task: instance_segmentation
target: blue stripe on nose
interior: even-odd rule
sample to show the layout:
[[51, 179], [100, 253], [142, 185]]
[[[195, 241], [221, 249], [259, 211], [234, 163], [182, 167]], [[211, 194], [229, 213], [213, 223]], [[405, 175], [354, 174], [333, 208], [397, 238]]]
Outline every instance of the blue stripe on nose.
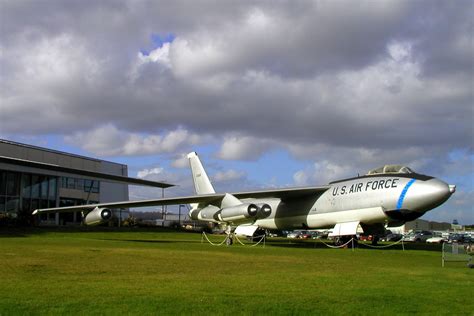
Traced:
[[405, 186], [401, 193], [397, 203], [397, 210], [399, 210], [402, 208], [404, 199], [407, 192], [410, 187], [416, 180], [417, 179], [411, 179]]

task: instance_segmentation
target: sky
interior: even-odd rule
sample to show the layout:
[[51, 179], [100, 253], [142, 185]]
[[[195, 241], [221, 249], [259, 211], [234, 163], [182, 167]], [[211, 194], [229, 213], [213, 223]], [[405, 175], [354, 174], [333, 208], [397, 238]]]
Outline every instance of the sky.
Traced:
[[[473, 40], [474, 2], [429, 0], [373, 1], [109, 1], [50, 0], [34, 1], [0, 0], [0, 138], [31, 144], [127, 164], [130, 176], [174, 183], [179, 186], [166, 192], [170, 196], [194, 194], [185, 155], [192, 150], [198, 152], [217, 191], [228, 191], [326, 184], [330, 181], [356, 175], [386, 164], [405, 164], [420, 173], [434, 176], [457, 186], [457, 192], [443, 205], [425, 214], [422, 219], [451, 222], [455, 218], [462, 224], [474, 224], [474, 123]], [[162, 194], [155, 189], [130, 187], [130, 199], [152, 198]]]

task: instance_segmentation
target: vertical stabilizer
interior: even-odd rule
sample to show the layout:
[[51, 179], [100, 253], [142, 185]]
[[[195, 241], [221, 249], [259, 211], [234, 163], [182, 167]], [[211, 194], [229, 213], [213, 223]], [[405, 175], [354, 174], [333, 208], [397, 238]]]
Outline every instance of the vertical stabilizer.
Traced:
[[190, 152], [187, 157], [188, 157], [192, 173], [195, 190], [197, 195], [203, 194], [207, 194], [216, 193], [208, 177], [196, 152]]

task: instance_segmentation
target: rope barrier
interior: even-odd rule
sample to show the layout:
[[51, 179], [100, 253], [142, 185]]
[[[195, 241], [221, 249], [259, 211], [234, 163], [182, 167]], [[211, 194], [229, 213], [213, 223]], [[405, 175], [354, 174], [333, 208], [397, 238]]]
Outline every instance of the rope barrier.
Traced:
[[[252, 247], [256, 246], [263, 242], [263, 247], [265, 247], [265, 242], [266, 236], [264, 235], [259, 235], [261, 236], [256, 236], [251, 238], [260, 238], [260, 240], [258, 242], [251, 245], [249, 246]], [[236, 239], [240, 244], [245, 246], [247, 244], [242, 243], [238, 237], [237, 235], [234, 235]]]
[[363, 243], [359, 243], [359, 245], [362, 245], [366, 246], [370, 248], [381, 249], [391, 247], [397, 245], [397, 244], [402, 243], [402, 245], [403, 251], [404, 249], [403, 238], [398, 241], [397, 241], [392, 244], [381, 246], [376, 246]]
[[238, 235], [235, 235], [235, 239], [242, 245], [246, 245], [243, 243], [242, 242], [237, 236]]
[[[376, 246], [363, 243], [358, 243], [359, 245], [363, 245], [370, 248], [381, 249], [391, 247], [401, 243], [403, 250], [405, 250], [404, 246], [403, 239], [400, 240], [388, 245], [380, 246]], [[351, 239], [342, 245], [336, 246], [331, 245], [326, 243], [322, 240], [319, 241], [326, 246], [333, 249], [343, 248], [347, 246], [352, 242], [352, 250], [354, 250], [354, 243], [355, 239], [351, 237]], [[231, 236], [226, 236], [222, 242], [218, 243], [214, 243], [210, 240], [205, 232], [202, 233], [201, 244], [206, 238], [207, 242], [214, 246], [222, 246], [227, 240]], [[264, 235], [252, 237], [261, 239], [256, 243], [249, 246], [254, 247], [262, 243], [265, 248], [266, 236]], [[243, 243], [238, 237], [238, 236], [233, 234], [233, 236], [241, 245], [245, 246], [248, 244]]]
[[[214, 246], [221, 246], [226, 242], [228, 238], [231, 238], [228, 235], [222, 242], [218, 243], [214, 243], [208, 238], [206, 233], [204, 231], [202, 234], [201, 243], [205, 242], [204, 241], [204, 237], [207, 241], [207, 242]], [[263, 240], [263, 245], [265, 248], [265, 242], [266, 236], [264, 235], [259, 235], [261, 236], [256, 236], [252, 238], [260, 238], [260, 240], [256, 243], [249, 246], [252, 247], [259, 245]], [[241, 245], [245, 246], [248, 244], [244, 244], [237, 236], [237, 235], [232, 234], [235, 238]]]
[[223, 245], [226, 241], [228, 237], [226, 235], [226, 238], [220, 243], [219, 244], [211, 242], [207, 236], [207, 235], [204, 231], [202, 234], [201, 243], [203, 243], [203, 238], [205, 238], [211, 245], [215, 246], [219, 246]]
[[354, 241], [354, 238], [351, 238], [349, 241], [344, 244], [340, 246], [336, 246], [330, 245], [321, 240], [320, 241], [325, 245], [330, 248], [336, 249], [337, 248], [341, 248], [345, 247], [350, 243]]

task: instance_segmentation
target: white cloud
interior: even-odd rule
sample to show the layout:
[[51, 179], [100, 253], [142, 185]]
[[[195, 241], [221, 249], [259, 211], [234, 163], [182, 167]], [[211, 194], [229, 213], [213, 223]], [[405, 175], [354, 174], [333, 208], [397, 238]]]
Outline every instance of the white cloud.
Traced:
[[295, 185], [300, 186], [305, 186], [309, 184], [309, 176], [305, 171], [301, 170], [299, 171], [297, 171], [293, 176], [293, 178]]
[[221, 47], [221, 43], [204, 38], [200, 40], [185, 39], [177, 38], [172, 43], [170, 55], [171, 64], [174, 72], [177, 76], [190, 78], [204, 76], [214, 73], [224, 66], [228, 61], [226, 50]]
[[137, 176], [139, 178], [145, 178], [151, 175], [157, 175], [162, 174], [164, 169], [160, 167], [156, 167], [158, 168], [146, 169], [145, 169], [138, 171]]
[[345, 164], [338, 164], [334, 162], [324, 161], [316, 162], [311, 166], [307, 169], [296, 172], [293, 176], [296, 185], [302, 186], [303, 185], [321, 185], [326, 184], [332, 181], [338, 180], [351, 175], [354, 175], [354, 170], [351, 165]]
[[199, 143], [201, 139], [199, 135], [191, 133], [181, 128], [163, 134], [165, 135], [151, 134], [143, 135], [135, 133], [129, 133], [120, 130], [110, 124], [106, 125], [87, 132], [79, 132], [65, 138], [67, 142], [81, 147], [85, 150], [99, 156], [126, 156], [147, 155], [163, 153], [172, 153], [183, 147], [193, 146]]
[[187, 154], [181, 154], [171, 162], [171, 165], [175, 168], [183, 169], [184, 168], [189, 168], [189, 162], [187, 156]]
[[396, 41], [392, 42], [387, 45], [387, 49], [390, 56], [397, 62], [398, 62], [411, 58], [412, 54], [412, 46], [410, 42], [399, 42]]
[[167, 66], [170, 67], [170, 60], [169, 55], [170, 43], [169, 42], [165, 43], [160, 47], [156, 48], [156, 49], [151, 51], [148, 55], [144, 55], [141, 51], [138, 55], [138, 58], [141, 64], [144, 64], [149, 62], [153, 62], [162, 64]]
[[245, 172], [238, 171], [234, 170], [231, 169], [224, 172], [220, 172], [216, 173], [213, 177], [214, 180], [218, 182], [223, 182], [234, 181], [244, 179], [246, 175]]
[[257, 160], [265, 152], [273, 146], [272, 142], [267, 140], [259, 139], [247, 136], [226, 136], [224, 140], [218, 153], [218, 157], [222, 159], [229, 160]]
[[171, 68], [171, 64], [169, 55], [170, 47], [171, 43], [165, 43], [161, 46], [153, 50], [147, 55], [139, 52], [136, 59], [132, 65], [129, 74], [129, 78], [133, 83], [140, 76], [140, 72], [146, 68], [147, 64], [152, 63], [162, 66], [166, 69]]

